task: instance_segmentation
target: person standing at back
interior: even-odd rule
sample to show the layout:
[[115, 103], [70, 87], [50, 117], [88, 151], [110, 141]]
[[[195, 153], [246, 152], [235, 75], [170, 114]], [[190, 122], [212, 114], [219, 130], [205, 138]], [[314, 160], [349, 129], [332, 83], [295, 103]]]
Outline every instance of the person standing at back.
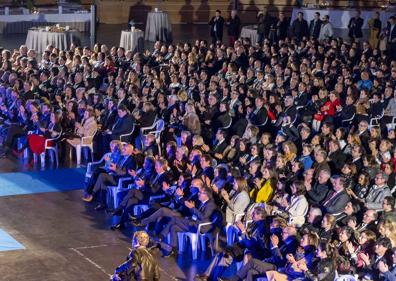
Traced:
[[310, 22], [309, 29], [309, 33], [310, 37], [314, 39], [318, 39], [320, 33], [322, 22], [320, 18], [320, 13], [318, 12], [316, 12], [313, 19]]
[[221, 42], [223, 37], [223, 33], [224, 19], [221, 15], [221, 11], [220, 10], [216, 10], [216, 15], [209, 21], [210, 29], [210, 33], [212, 40], [212, 42], [213, 44], [219, 41]]
[[238, 15], [236, 10], [232, 10], [229, 18], [226, 24], [228, 28], [229, 43], [233, 48], [234, 43], [237, 39], [239, 37], [241, 25], [241, 21]]
[[309, 32], [308, 28], [308, 24], [306, 20], [305, 21], [304, 16], [302, 12], [298, 12], [297, 17], [293, 22], [291, 28], [291, 33], [294, 38], [299, 42], [300, 41], [305, 37], [308, 36], [308, 32]]
[[358, 10], [355, 14], [355, 16], [350, 19], [348, 26], [349, 31], [348, 36], [349, 36], [351, 40], [363, 38], [362, 28], [364, 23], [364, 20], [360, 17], [360, 13]]

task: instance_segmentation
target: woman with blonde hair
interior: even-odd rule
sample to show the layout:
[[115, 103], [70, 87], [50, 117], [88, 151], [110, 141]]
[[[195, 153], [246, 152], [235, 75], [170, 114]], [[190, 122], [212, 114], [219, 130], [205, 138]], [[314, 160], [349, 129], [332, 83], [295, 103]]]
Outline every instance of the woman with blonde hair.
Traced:
[[195, 111], [195, 108], [193, 104], [194, 103], [187, 103], [185, 107], [186, 112], [184, 116], [183, 117], [183, 124], [186, 129], [192, 133], [196, 135], [200, 135], [201, 133], [201, 126], [199, 118]]
[[390, 239], [392, 244], [392, 247], [396, 247], [396, 222], [392, 221], [394, 220], [386, 219], [383, 224], [383, 228], [384, 236]]
[[218, 153], [214, 154], [216, 155], [214, 156], [222, 162], [226, 163], [230, 163], [234, 161], [238, 155], [238, 151], [237, 147], [239, 146], [239, 136], [235, 135], [233, 136], [232, 136], [230, 140], [230, 144], [226, 147], [222, 154]]
[[282, 144], [282, 149], [284, 153], [284, 157], [286, 161], [286, 162], [290, 163], [291, 162], [296, 158], [297, 154], [297, 148], [295, 144], [291, 141], [287, 141]]

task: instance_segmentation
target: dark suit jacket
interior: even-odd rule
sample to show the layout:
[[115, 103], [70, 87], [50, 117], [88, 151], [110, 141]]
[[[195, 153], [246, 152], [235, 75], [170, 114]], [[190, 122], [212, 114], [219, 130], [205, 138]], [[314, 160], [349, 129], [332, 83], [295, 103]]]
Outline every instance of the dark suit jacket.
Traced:
[[308, 28], [308, 24], [306, 20], [304, 19], [301, 21], [297, 19], [295, 20], [294, 20], [292, 24], [291, 29], [292, 36], [296, 37], [299, 41], [300, 40], [305, 36], [307, 36], [309, 31]]
[[134, 125], [134, 122], [132, 116], [128, 115], [126, 115], [122, 118], [119, 118], [118, 116], [117, 120], [113, 126], [111, 132], [112, 130], [112, 139], [119, 139], [120, 135], [130, 133]]
[[256, 114], [254, 110], [250, 115], [249, 118], [252, 124], [256, 126], [263, 126], [267, 119], [267, 112], [266, 108], [263, 107], [259, 109], [257, 113]]
[[220, 153], [221, 154], [223, 153], [227, 146], [227, 143], [225, 139], [221, 144], [217, 145], [217, 144], [214, 145], [212, 150], [213, 152], [212, 154]]
[[126, 158], [122, 157], [121, 158], [117, 164], [117, 168], [115, 172], [113, 173], [115, 174], [114, 176], [118, 178], [122, 177], [127, 175], [128, 170], [135, 170], [136, 168], [136, 163], [134, 158], [131, 154], [126, 160], [124, 159]]
[[362, 29], [363, 23], [364, 25], [364, 21], [361, 17], [357, 18], [353, 17], [354, 18], [351, 18], [348, 25], [349, 31], [348, 36], [352, 38], [359, 38], [363, 37]]
[[271, 258], [266, 259], [263, 261], [271, 263], [277, 266], [277, 268], [283, 267], [286, 263], [286, 256], [289, 252], [290, 253], [294, 255], [299, 244], [296, 238], [297, 237], [289, 237], [288, 243], [284, 243], [282, 246], [273, 248], [271, 250], [271, 254], [272, 254]]
[[[217, 207], [213, 199], [211, 199], [206, 202], [198, 207], [199, 208], [195, 207], [191, 209], [190, 210], [194, 218], [196, 216], [196, 220], [191, 219], [190, 223], [191, 223], [192, 226], [197, 226], [202, 223], [210, 222], [214, 220], [214, 215], [217, 209]], [[206, 226], [202, 227], [201, 232], [205, 233], [206, 232], [213, 230], [215, 226], [211, 225], [213, 226]]]
[[[344, 210], [346, 205], [350, 200], [350, 198], [346, 192], [347, 191], [342, 191], [337, 194], [334, 198], [331, 198], [333, 195], [335, 191], [332, 191], [326, 198], [323, 202], [323, 207], [326, 212], [327, 213], [335, 215], [342, 213]], [[329, 201], [327, 200], [330, 199]]]
[[117, 118], [117, 110], [113, 110], [111, 111], [105, 110], [101, 118], [102, 122], [102, 130], [104, 130], [111, 129], [115, 122]]
[[159, 175], [155, 173], [152, 177], [147, 184], [148, 188], [145, 193], [147, 193], [149, 196], [154, 195], [158, 195], [163, 193], [162, 186], [164, 181], [165, 182], [169, 182], [168, 174], [165, 172], [158, 176], [156, 175]]
[[321, 204], [322, 201], [326, 198], [329, 191], [330, 190], [328, 185], [326, 184], [321, 185], [323, 184], [316, 183], [312, 188], [311, 190], [307, 192], [309, 202], [312, 204], [317, 206]]
[[[210, 33], [211, 37], [215, 37], [222, 38], [223, 34], [224, 18], [220, 16], [218, 19], [218, 20], [215, 21], [216, 17], [214, 17], [209, 21], [210, 29]], [[215, 28], [216, 26], [216, 30], [215, 32]]]
[[[392, 29], [394, 30], [391, 30], [391, 26], [390, 23], [387, 23], [387, 29], [388, 33], [391, 33], [389, 38], [389, 36], [388, 34], [388, 40], [390, 41], [391, 41], [396, 38], [396, 26]], [[390, 38], [390, 40], [389, 39]]]
[[330, 160], [329, 164], [332, 172], [332, 174], [336, 174], [340, 172], [345, 163], [347, 159], [347, 155], [342, 152], [341, 150], [337, 150], [337, 151], [330, 154], [329, 156]]
[[315, 22], [314, 18], [313, 20], [310, 21], [309, 31], [309, 35], [313, 37], [315, 39], [317, 39], [319, 36], [322, 23], [323, 22], [319, 19]]

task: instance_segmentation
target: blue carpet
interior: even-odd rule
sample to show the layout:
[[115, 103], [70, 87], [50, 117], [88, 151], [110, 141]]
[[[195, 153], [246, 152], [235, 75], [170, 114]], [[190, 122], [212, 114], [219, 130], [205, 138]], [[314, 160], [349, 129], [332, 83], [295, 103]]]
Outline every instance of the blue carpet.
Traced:
[[6, 232], [1, 229], [0, 230], [0, 251], [7, 251], [16, 250], [25, 249], [25, 247], [17, 241], [11, 236]]
[[29, 194], [47, 192], [55, 192], [82, 189], [84, 184], [85, 169], [53, 169], [37, 172], [28, 172], [6, 173], [0, 174], [0, 197], [3, 196], [16, 195]]

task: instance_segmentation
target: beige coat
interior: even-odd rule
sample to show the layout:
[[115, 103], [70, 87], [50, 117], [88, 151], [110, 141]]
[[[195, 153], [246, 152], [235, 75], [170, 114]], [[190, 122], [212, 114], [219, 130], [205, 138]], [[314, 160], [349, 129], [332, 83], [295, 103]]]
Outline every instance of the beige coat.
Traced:
[[192, 134], [199, 135], [201, 134], [201, 126], [198, 115], [195, 113], [190, 113], [183, 117], [183, 124], [189, 132], [190, 131]]
[[84, 139], [84, 144], [88, 144], [91, 143], [95, 132], [96, 132], [98, 128], [97, 123], [94, 117], [89, 117], [91, 118], [88, 118], [76, 132], [81, 138], [75, 138], [67, 140], [67, 142], [73, 146], [75, 146], [81, 144], [82, 138], [83, 137], [87, 137], [91, 136], [92, 138], [90, 138]]

